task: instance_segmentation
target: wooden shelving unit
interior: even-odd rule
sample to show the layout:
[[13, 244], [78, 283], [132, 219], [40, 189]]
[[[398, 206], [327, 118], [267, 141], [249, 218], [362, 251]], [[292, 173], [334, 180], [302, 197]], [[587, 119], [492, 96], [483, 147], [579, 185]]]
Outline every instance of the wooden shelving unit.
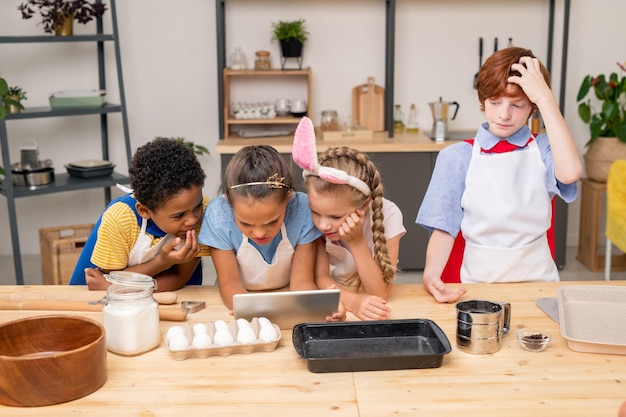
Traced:
[[310, 68], [298, 70], [234, 70], [227, 68], [223, 68], [223, 107], [222, 112], [224, 128], [224, 137], [230, 137], [233, 133], [233, 127], [245, 125], [262, 125], [266, 126], [275, 125], [296, 125], [300, 120], [300, 118], [290, 116], [265, 119], [237, 119], [231, 116], [231, 83], [236, 82], [237, 79], [250, 78], [260, 80], [271, 78], [298, 78], [307, 83], [307, 95], [306, 99], [309, 110], [311, 108], [312, 90], [312, 73]]

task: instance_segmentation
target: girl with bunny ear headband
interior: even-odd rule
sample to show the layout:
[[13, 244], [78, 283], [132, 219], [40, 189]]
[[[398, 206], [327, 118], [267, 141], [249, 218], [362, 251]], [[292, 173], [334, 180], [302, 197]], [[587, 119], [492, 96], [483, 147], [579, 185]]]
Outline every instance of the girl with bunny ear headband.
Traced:
[[[361, 319], [387, 319], [391, 312], [385, 300], [389, 293], [392, 281], [395, 276], [399, 249], [399, 239], [406, 232], [402, 223], [402, 214], [394, 203], [383, 198], [383, 187], [378, 170], [366, 154], [347, 147], [333, 147], [318, 156], [316, 152], [314, 127], [310, 119], [305, 117], [300, 122], [295, 134], [292, 155], [297, 165], [303, 168], [304, 186], [309, 196], [309, 203], [314, 224], [323, 234], [317, 253], [316, 282], [319, 288], [338, 286], [342, 289], [341, 298], [343, 307]], [[341, 319], [341, 314], [327, 319], [332, 320]]]
[[303, 117], [299, 124], [295, 133], [292, 152], [293, 158], [297, 165], [303, 169], [303, 176], [306, 180], [307, 176], [314, 175], [319, 177], [332, 184], [347, 184], [357, 189], [367, 196], [371, 194], [370, 188], [364, 181], [341, 170], [331, 167], [321, 166], [318, 161], [316, 152], [314, 126], [309, 118]]

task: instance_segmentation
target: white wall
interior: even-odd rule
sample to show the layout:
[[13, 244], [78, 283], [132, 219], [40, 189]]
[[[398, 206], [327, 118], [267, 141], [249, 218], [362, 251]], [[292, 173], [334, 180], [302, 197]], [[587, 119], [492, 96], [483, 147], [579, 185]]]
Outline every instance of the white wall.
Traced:
[[[209, 0], [118, 0], [118, 17], [132, 150], [157, 136], [182, 136], [213, 149], [218, 137], [215, 2]], [[475, 129], [482, 119], [472, 82], [478, 67], [478, 36], [485, 38], [485, 59], [493, 50], [494, 36], [503, 48], [511, 36], [515, 45], [531, 48], [543, 61], [547, 55], [548, 0], [531, 0], [520, 2], [489, 0], [398, 0], [396, 43], [395, 102], [407, 109], [411, 102], [418, 106], [420, 128], [429, 130], [431, 121], [427, 103], [436, 99], [455, 100], [462, 104], [456, 120], [451, 123], [451, 129]], [[252, 64], [255, 50], [270, 49], [273, 67], [279, 67], [279, 45], [270, 43], [272, 21], [304, 18], [311, 35], [304, 52], [304, 64], [313, 70], [313, 98], [310, 114], [317, 123], [322, 109], [336, 109], [343, 119], [351, 114], [351, 89], [373, 75], [384, 87], [384, 0], [227, 0], [227, 56], [240, 45]], [[577, 117], [575, 97], [583, 75], [616, 71], [615, 61], [626, 61], [626, 27], [622, 24], [626, 3], [622, 0], [573, 1], [571, 12], [565, 116], [582, 152], [589, 130]], [[26, 106], [47, 105], [48, 92], [73, 88], [96, 88], [97, 82], [93, 44], [0, 45], [0, 73], [13, 85], [20, 85], [28, 91]], [[97, 116], [19, 121], [8, 123], [12, 160], [18, 160], [21, 140], [37, 138], [41, 157], [53, 159], [57, 172], [64, 172], [63, 165], [70, 161], [96, 157], [99, 150]], [[17, 199], [17, 205], [22, 253], [30, 254], [39, 252], [38, 228], [93, 222], [104, 205], [100, 189]], [[25, 35], [42, 33], [35, 20], [22, 20], [16, 8], [19, 2], [0, 1], [0, 35]], [[110, 131], [115, 147], [111, 156], [121, 172], [127, 171], [119, 116], [109, 115], [114, 122]], [[560, 81], [562, 0], [557, 0], [556, 50], [553, 59], [553, 85], [558, 98]], [[204, 193], [214, 196], [219, 182], [219, 155], [201, 157], [208, 178]], [[1, 197], [0, 208], [0, 254], [12, 254], [6, 205]], [[578, 244], [578, 201], [570, 206], [568, 245]], [[115, 71], [112, 58], [107, 70], [110, 101], [117, 100]], [[91, 33], [95, 27], [78, 25], [75, 32]], [[275, 92], [260, 90], [258, 94], [273, 101]]]

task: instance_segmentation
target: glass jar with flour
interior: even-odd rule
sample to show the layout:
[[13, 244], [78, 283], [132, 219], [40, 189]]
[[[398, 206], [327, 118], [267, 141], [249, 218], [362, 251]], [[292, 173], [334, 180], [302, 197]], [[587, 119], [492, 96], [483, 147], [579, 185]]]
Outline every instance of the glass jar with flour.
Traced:
[[158, 305], [157, 301], [153, 298], [153, 292], [156, 287], [156, 281], [148, 275], [124, 271], [115, 271], [105, 275], [107, 280], [113, 284], [108, 289], [104, 299], [103, 316], [103, 323], [106, 333], [106, 344], [109, 351], [121, 355], [132, 356], [146, 352], [158, 346], [160, 342], [160, 335]]

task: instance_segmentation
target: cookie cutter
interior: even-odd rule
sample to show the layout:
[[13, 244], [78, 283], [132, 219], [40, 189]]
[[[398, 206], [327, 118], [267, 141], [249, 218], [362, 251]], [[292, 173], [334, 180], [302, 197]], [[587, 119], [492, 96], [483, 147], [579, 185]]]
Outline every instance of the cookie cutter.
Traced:
[[206, 303], [201, 301], [182, 301], [181, 303], [181, 307], [189, 313], [189, 314], [197, 312], [205, 308], [206, 307]]

